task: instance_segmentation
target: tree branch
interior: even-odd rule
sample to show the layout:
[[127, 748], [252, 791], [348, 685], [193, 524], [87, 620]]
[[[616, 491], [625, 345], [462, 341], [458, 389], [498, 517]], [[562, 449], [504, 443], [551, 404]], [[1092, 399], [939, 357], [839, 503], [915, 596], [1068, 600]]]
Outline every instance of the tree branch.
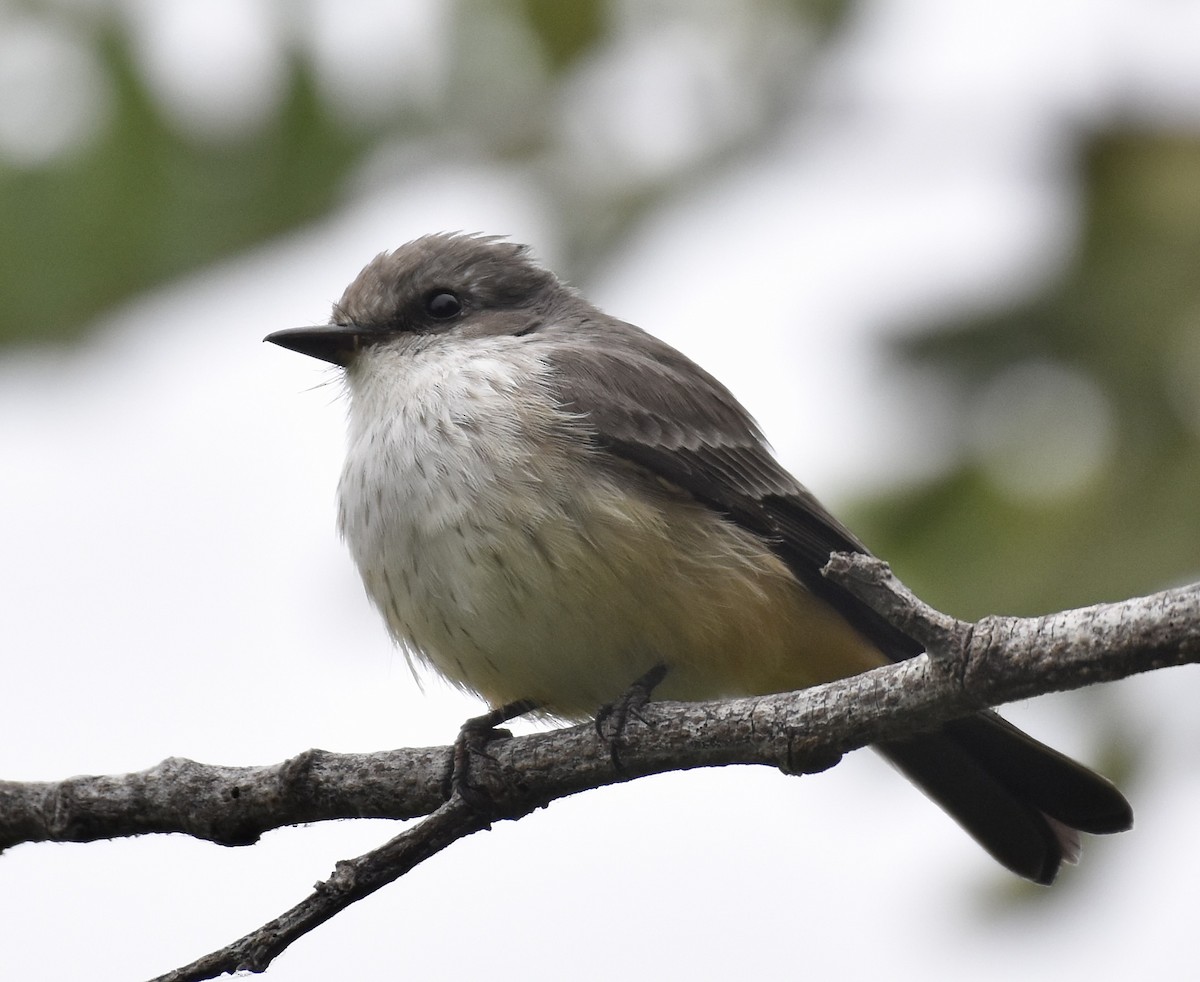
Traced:
[[241, 969], [260, 972], [291, 942], [450, 844], [501, 819], [516, 819], [563, 796], [664, 771], [739, 763], [769, 765], [793, 774], [825, 770], [850, 750], [923, 731], [980, 709], [1039, 694], [1076, 688], [1167, 666], [1200, 661], [1200, 583], [1137, 599], [1034, 618], [989, 617], [973, 624], [956, 620], [925, 605], [894, 578], [886, 564], [865, 556], [838, 554], [825, 573], [927, 647], [929, 655], [795, 693], [704, 703], [652, 703], [625, 733], [621, 749], [622, 771], [615, 771], [608, 747], [589, 724], [495, 742], [473, 763], [472, 778], [492, 805], [474, 809], [457, 796], [446, 801], [450, 746], [341, 756], [314, 749], [275, 766], [219, 768], [173, 757], [144, 772], [42, 783], [0, 782], [0, 848], [35, 841], [87, 841], [154, 832], [182, 832], [225, 845], [251, 845], [266, 829], [347, 817], [406, 818], [430, 816], [371, 853], [339, 864], [333, 875], [293, 909], [229, 946], [162, 977], [176, 982], [205, 979]]
[[489, 826], [487, 818], [455, 796], [418, 825], [398, 835], [379, 848], [352, 860], [339, 862], [331, 878], [316, 885], [312, 894], [290, 910], [240, 939], [187, 965], [158, 977], [151, 982], [196, 982], [236, 971], [264, 972], [273, 960], [295, 940], [319, 926], [353, 903], [371, 894], [454, 842]]

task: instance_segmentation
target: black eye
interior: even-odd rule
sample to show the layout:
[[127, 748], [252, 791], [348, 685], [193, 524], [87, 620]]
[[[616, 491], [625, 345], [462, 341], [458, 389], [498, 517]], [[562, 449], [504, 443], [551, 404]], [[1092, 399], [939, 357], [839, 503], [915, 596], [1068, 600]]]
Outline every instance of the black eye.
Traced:
[[427, 314], [431, 317], [438, 320], [448, 320], [461, 313], [463, 306], [459, 298], [453, 293], [443, 290], [435, 290], [426, 296], [424, 307]]

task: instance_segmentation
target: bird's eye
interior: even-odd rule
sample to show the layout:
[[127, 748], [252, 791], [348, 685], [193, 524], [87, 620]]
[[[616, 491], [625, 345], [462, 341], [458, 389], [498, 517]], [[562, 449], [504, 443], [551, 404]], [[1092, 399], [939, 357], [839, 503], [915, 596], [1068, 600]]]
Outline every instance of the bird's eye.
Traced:
[[453, 293], [443, 290], [434, 290], [425, 298], [424, 305], [426, 313], [431, 317], [438, 320], [448, 320], [458, 315], [463, 310], [463, 305], [458, 296]]

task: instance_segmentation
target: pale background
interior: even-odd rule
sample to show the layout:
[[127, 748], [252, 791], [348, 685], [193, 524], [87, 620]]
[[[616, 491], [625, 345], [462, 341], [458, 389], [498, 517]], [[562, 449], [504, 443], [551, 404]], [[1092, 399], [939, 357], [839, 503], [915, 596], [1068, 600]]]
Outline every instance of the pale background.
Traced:
[[[1073, 149], [1084, 131], [1122, 116], [1146, 128], [1200, 131], [1200, 4], [1179, 2], [855, 3], [835, 36], [816, 45], [769, 4], [615, 4], [608, 40], [529, 110], [551, 115], [562, 166], [579, 192], [603, 196], [606, 182], [673, 183], [625, 226], [591, 244], [547, 192], [547, 172], [458, 135], [379, 142], [351, 172], [324, 214], [116, 305], [91, 323], [79, 343], [26, 341], [0, 349], [0, 641], [4, 671], [0, 777], [33, 780], [141, 769], [173, 754], [223, 764], [272, 763], [312, 746], [339, 752], [446, 743], [478, 704], [429, 680], [421, 692], [383, 631], [332, 528], [344, 409], [335, 372], [259, 341], [276, 328], [323, 321], [344, 286], [372, 255], [430, 230], [459, 229], [511, 233], [612, 313], [647, 327], [715, 371], [753, 410], [787, 466], [834, 507], [936, 476], [954, 451], [945, 393], [919, 369], [895, 365], [881, 343], [926, 319], [1022, 302], [1065, 266], [1081, 222]], [[555, 979], [772, 977], [1058, 979], [1187, 977], [1194, 969], [1194, 922], [1200, 894], [1197, 680], [1190, 668], [1125, 682], [1092, 697], [1056, 696], [1010, 714], [1062, 749], [1094, 759], [1117, 719], [1139, 765], [1127, 788], [1138, 815], [1134, 833], [1086, 845], [1085, 862], [1050, 891], [1023, 892], [935, 808], [866, 752], [812, 779], [741, 768], [673, 775], [581, 796], [459, 844], [301, 941], [271, 967], [269, 980], [522, 978]], [[177, 836], [89, 844], [19, 846], [0, 858], [0, 947], [4, 978], [122, 980], [156, 975], [233, 939], [292, 905], [335, 864], [391, 837], [395, 823], [347, 822], [273, 832], [252, 848], [225, 849]], [[314, 51], [327, 100], [368, 118], [404, 97], [427, 112], [451, 80], [446, 4], [418, 3], [281, 4], [114, 3], [137, 42], [141, 69], [177, 125], [214, 140], [270, 114], [287, 40]], [[0, 74], [23, 85], [0, 85], [0, 153], [12, 169], [46, 167], [86, 143], [102, 109], [76, 10], [93, 4], [0, 7]], [[485, 129], [544, 84], [534, 77], [502, 87]], [[804, 70], [762, 79], [751, 70], [779, 47]], [[1106, 438], [1085, 427], [1063, 467], [1089, 473], [1088, 447]], [[526, 56], [495, 15], [494, 44], [519, 66]], [[749, 132], [765, 91], [774, 99], [769, 126]], [[39, 83], [52, 110], [23, 118]], [[780, 21], [763, 37], [744, 10]]]

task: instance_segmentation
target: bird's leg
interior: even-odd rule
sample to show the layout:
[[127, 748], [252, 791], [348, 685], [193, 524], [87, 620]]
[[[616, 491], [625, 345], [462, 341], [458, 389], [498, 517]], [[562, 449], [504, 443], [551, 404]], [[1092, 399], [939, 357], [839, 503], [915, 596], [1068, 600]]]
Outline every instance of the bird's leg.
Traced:
[[498, 729], [499, 725], [538, 708], [537, 703], [528, 698], [508, 703], [479, 716], [466, 720], [462, 725], [454, 743], [444, 785], [447, 797], [457, 794], [474, 807], [486, 810], [492, 803], [491, 798], [482, 787], [472, 784], [468, 781], [472, 758], [479, 757], [494, 761], [494, 757], [486, 751], [487, 745], [495, 739], [512, 739], [512, 733], [505, 729]]
[[668, 665], [659, 663], [639, 678], [617, 699], [601, 707], [596, 716], [595, 725], [598, 736], [608, 742], [611, 759], [615, 769], [622, 770], [623, 766], [620, 757], [620, 747], [630, 716], [646, 723], [640, 712], [647, 704], [654, 690], [664, 679], [668, 671]]

